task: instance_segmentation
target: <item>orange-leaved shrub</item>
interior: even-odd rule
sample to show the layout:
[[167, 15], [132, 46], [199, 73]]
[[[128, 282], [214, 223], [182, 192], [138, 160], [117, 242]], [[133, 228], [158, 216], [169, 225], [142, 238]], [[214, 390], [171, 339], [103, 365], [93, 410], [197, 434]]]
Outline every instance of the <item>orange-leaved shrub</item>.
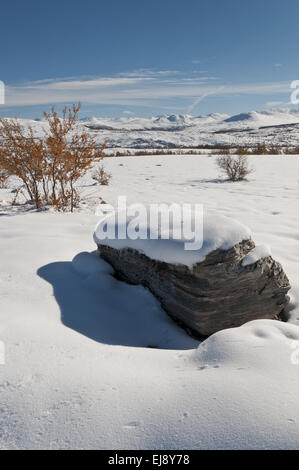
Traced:
[[102, 165], [98, 167], [92, 175], [92, 179], [98, 183], [99, 185], [108, 186], [112, 175], [105, 170], [103, 166], [104, 165]]
[[104, 159], [105, 142], [100, 148], [93, 137], [86, 131], [77, 128], [77, 119], [81, 104], [69, 108], [64, 107], [61, 119], [53, 107], [50, 114], [43, 113], [48, 125], [48, 129], [42, 137], [35, 135], [33, 129], [29, 126], [24, 128], [17, 120], [0, 119], [0, 173], [4, 172], [7, 176], [16, 176], [23, 182], [18, 191], [23, 188], [32, 202], [38, 208], [48, 205], [52, 205], [58, 210], [74, 210], [79, 204], [80, 196], [75, 183], [85, 175], [94, 162]]

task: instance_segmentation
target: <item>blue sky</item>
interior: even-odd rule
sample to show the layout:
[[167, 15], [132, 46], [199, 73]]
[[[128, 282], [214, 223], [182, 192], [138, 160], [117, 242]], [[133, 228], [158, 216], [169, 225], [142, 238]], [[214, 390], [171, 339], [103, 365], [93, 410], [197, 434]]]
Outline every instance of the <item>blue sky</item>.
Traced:
[[289, 106], [291, 81], [299, 79], [299, 30], [298, 26], [299, 0], [184, 0], [113, 0], [57, 1], [15, 0], [14, 2], [2, 1], [1, 6], [1, 49], [0, 78], [6, 85], [6, 104], [0, 106], [0, 116], [13, 116], [38, 117], [54, 103], [58, 109], [64, 103], [83, 101], [82, 115], [110, 116], [171, 114], [176, 113], [205, 114], [215, 112], [233, 114], [254, 109]]

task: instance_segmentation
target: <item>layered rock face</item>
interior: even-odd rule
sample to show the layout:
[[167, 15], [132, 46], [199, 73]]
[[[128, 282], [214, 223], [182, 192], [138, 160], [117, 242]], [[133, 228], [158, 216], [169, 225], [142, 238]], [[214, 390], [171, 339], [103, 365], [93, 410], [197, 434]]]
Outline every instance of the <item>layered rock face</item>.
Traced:
[[290, 288], [289, 281], [280, 264], [270, 256], [265, 257], [251, 264], [244, 263], [244, 258], [254, 249], [255, 245], [252, 238], [241, 242], [227, 250], [217, 249], [208, 254], [204, 261], [197, 263], [190, 267], [179, 264], [173, 264], [152, 259], [136, 250], [125, 248], [119, 249], [98, 243], [98, 249], [101, 257], [112, 265], [120, 279], [132, 284], [141, 284], [149, 289], [160, 302], [165, 311], [192, 334], [201, 337], [205, 337], [223, 329], [241, 326], [249, 321], [260, 319], [280, 319], [289, 300], [287, 294]]

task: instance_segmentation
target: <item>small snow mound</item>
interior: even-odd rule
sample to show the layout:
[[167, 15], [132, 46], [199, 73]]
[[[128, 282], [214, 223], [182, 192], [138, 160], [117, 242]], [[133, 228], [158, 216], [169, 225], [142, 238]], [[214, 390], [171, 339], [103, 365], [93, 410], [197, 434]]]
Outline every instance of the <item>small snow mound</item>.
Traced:
[[260, 260], [268, 257], [271, 256], [271, 250], [269, 246], [267, 245], [261, 245], [257, 246], [247, 254], [244, 258], [242, 262], [242, 266], [245, 267], [254, 264]]
[[[138, 222], [132, 217], [127, 215], [126, 211], [110, 214], [102, 218], [96, 228], [94, 235], [94, 241], [99, 245], [105, 245], [117, 249], [129, 248], [137, 250], [146, 255], [151, 259], [174, 264], [181, 264], [190, 267], [197, 263], [204, 261], [207, 255], [217, 249], [228, 250], [242, 241], [250, 239], [251, 233], [247, 227], [234, 220], [213, 212], [209, 213], [205, 210], [199, 224], [198, 213], [195, 220], [195, 212], [191, 213], [193, 228], [194, 226], [193, 237], [197, 241], [191, 249], [190, 246], [190, 239], [183, 236], [183, 219], [177, 219], [173, 220], [169, 234], [164, 232], [161, 228], [161, 217], [158, 228], [151, 225], [151, 218], [147, 216], [150, 213], [148, 209], [144, 217], [138, 217]], [[138, 236], [134, 239], [127, 234], [132, 232], [132, 226], [138, 226]], [[112, 226], [115, 228], [112, 231], [107, 228]], [[121, 233], [122, 239], [116, 237]]]
[[275, 351], [275, 366], [279, 371], [279, 366], [278, 362], [281, 362], [281, 366], [285, 368], [286, 364], [291, 364], [290, 357], [294, 348], [294, 344], [299, 340], [299, 327], [294, 325], [273, 320], [257, 320], [248, 323], [238, 328], [229, 329], [218, 332], [199, 345], [199, 346], [192, 356], [192, 360], [199, 366], [227, 366], [231, 368], [234, 365], [241, 367], [256, 369], [273, 369], [273, 355]]

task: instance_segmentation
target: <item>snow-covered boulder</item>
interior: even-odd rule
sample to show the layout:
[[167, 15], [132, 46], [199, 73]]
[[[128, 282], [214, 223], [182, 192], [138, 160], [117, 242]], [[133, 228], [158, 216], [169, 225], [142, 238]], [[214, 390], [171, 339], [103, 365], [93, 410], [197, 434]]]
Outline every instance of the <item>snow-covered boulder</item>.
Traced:
[[[148, 239], [139, 240], [103, 238], [100, 234], [109, 217], [102, 220], [95, 231], [94, 237], [101, 257], [112, 265], [120, 279], [133, 284], [141, 284], [149, 288], [159, 301], [166, 312], [191, 333], [198, 336], [208, 336], [226, 328], [238, 327], [250, 321], [260, 319], [280, 319], [289, 300], [287, 294], [290, 288], [289, 281], [280, 264], [272, 258], [267, 247], [256, 247], [251, 237], [249, 229], [235, 221], [219, 215], [205, 213], [203, 228], [203, 243], [201, 248], [195, 251], [185, 251], [185, 240], [171, 239], [167, 240], [160, 238], [154, 240]], [[127, 218], [123, 224], [127, 225], [131, 222]]]

